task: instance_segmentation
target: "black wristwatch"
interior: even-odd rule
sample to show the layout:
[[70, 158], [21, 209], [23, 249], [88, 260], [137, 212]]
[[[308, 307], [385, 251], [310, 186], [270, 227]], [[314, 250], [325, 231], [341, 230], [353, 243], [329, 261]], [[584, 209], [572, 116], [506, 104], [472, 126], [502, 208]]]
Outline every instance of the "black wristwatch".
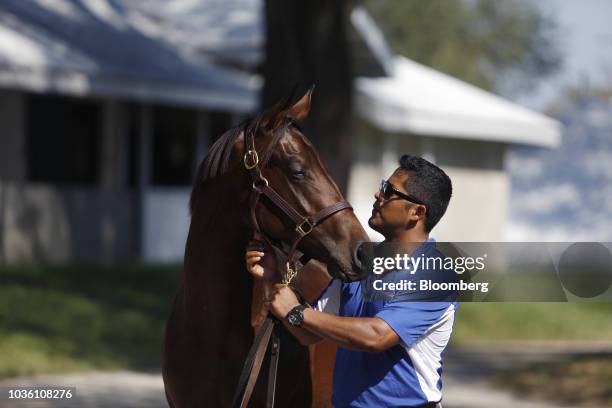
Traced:
[[304, 319], [304, 310], [309, 306], [306, 304], [301, 304], [297, 306], [290, 310], [286, 317], [289, 324], [296, 327], [300, 327]]

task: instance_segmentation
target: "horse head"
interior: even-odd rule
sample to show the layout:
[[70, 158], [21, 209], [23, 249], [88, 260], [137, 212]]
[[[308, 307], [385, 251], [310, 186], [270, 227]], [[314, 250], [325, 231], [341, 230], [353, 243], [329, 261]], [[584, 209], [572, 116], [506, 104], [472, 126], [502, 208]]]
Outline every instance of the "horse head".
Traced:
[[[253, 123], [254, 143], [261, 159], [261, 174], [273, 189], [300, 214], [312, 215], [343, 200], [342, 195], [314, 147], [297, 124], [308, 116], [310, 109], [312, 89], [294, 104], [289, 103], [290, 97], [280, 102]], [[326, 264], [328, 272], [333, 277], [348, 281], [359, 279], [362, 274], [358, 250], [360, 243], [367, 240], [367, 234], [350, 208], [338, 212], [326, 218], [299, 241], [298, 249], [308, 256]], [[264, 233], [268, 236], [289, 244], [295, 239], [296, 224], [267, 197], [262, 197], [258, 206], [257, 219]], [[234, 147], [238, 156], [243, 156], [248, 146], [245, 146], [245, 136], [248, 131], [248, 125]]]

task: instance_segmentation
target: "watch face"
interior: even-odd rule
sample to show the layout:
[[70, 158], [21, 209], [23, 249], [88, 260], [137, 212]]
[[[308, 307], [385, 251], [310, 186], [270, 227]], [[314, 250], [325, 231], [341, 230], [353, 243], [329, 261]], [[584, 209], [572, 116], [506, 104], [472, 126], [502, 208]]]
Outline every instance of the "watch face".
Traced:
[[301, 325], [304, 318], [304, 314], [303, 313], [304, 307], [303, 305], [299, 305], [294, 308], [289, 312], [287, 316], [287, 320], [291, 325], [295, 326], [299, 326]]
[[289, 323], [293, 325], [299, 325], [300, 321], [299, 322], [299, 317], [294, 314], [295, 313], [290, 313], [287, 317]]

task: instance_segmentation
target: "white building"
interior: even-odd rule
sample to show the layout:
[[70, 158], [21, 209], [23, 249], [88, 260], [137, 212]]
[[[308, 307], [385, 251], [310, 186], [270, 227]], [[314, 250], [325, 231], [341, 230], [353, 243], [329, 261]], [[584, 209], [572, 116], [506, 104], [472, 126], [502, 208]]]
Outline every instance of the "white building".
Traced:
[[[252, 11], [250, 21], [238, 7], [229, 8], [221, 1], [202, 2], [188, 10], [180, 8], [181, 2], [30, 0], [7, 0], [0, 3], [0, 226], [0, 262], [15, 262], [27, 260], [54, 261], [140, 257], [152, 260], [182, 260], [189, 218], [187, 202], [196, 165], [216, 136], [231, 126], [241, 117], [257, 109], [260, 79], [238, 67], [230, 68], [234, 52], [248, 59], [255, 47], [251, 42], [261, 43], [260, 27]], [[194, 36], [194, 27], [212, 27], [201, 35]], [[257, 7], [257, 1], [241, 0], [245, 5]], [[213, 55], [208, 49], [223, 51]]]
[[[188, 222], [187, 202], [194, 169], [213, 139], [244, 115], [256, 111], [261, 79], [253, 73], [263, 57], [262, 3], [257, 0], [208, 0], [199, 2], [122, 0], [113, 2], [5, 0], [0, 8], [0, 261], [95, 259], [141, 256], [149, 260], [182, 260]], [[391, 55], [379, 30], [362, 8], [352, 12], [352, 22], [370, 56], [382, 69], [383, 77], [355, 79], [357, 133], [347, 195], [364, 225], [370, 213], [373, 193], [382, 178], [391, 174], [401, 153], [422, 155], [443, 167], [452, 178], [455, 193], [443, 223], [433, 233], [440, 240], [501, 240], [508, 212], [509, 181], [503, 166], [507, 146], [517, 143], [552, 147], [559, 143], [559, 123], [407, 59]]]
[[[508, 214], [510, 188], [508, 175], [504, 165], [506, 152], [511, 144], [521, 144], [551, 148], [559, 145], [561, 128], [560, 123], [539, 113], [531, 111], [469, 84], [400, 56], [392, 55], [380, 30], [363, 9], [356, 8], [351, 15], [353, 23], [385, 71], [386, 76], [379, 78], [357, 78], [355, 82], [356, 106], [359, 128], [348, 188], [348, 199], [353, 205], [362, 224], [366, 225], [371, 212], [374, 191], [382, 178], [388, 177], [397, 166], [399, 157], [403, 153], [422, 156], [443, 168], [451, 178], [454, 190], [450, 205], [441, 223], [434, 229], [433, 234], [439, 241], [503, 241]], [[371, 237], [377, 240], [377, 233], [368, 228]]]

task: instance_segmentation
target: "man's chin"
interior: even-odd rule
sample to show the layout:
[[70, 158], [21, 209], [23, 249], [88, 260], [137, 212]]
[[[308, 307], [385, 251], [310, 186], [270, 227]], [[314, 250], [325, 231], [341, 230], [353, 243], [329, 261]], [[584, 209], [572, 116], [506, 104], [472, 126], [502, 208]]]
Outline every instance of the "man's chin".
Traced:
[[379, 229], [377, 224], [373, 221], [374, 219], [374, 217], [371, 217], [368, 221], [368, 223], [369, 227], [378, 232], [379, 232]]

